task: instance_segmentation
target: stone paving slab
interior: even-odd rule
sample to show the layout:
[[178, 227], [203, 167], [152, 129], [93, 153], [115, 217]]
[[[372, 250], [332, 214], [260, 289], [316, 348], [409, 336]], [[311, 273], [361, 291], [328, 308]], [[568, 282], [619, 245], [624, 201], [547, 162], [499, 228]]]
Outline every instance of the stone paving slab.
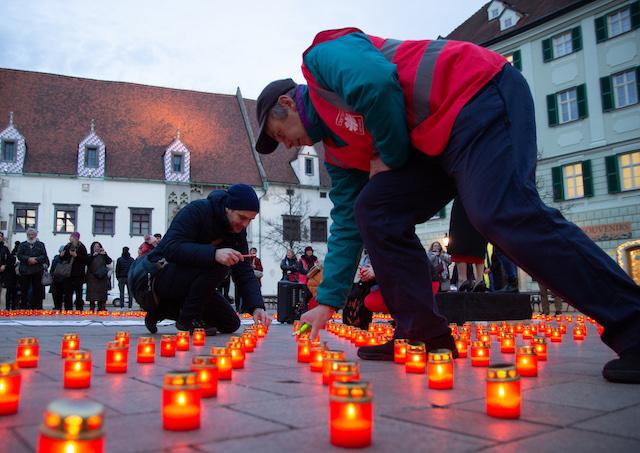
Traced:
[[[39, 369], [24, 370], [20, 413], [0, 418], [0, 452], [20, 453], [34, 450], [44, 409], [54, 399], [65, 397], [98, 401], [105, 406], [106, 451], [119, 453], [138, 452], [254, 451], [279, 453], [294, 450], [298, 452], [339, 451], [328, 443], [328, 389], [321, 384], [321, 375], [296, 362], [296, 346], [289, 326], [275, 325], [253, 354], [248, 354], [245, 370], [234, 370], [232, 382], [220, 382], [218, 398], [203, 400], [202, 429], [187, 433], [164, 432], [161, 426], [160, 405], [163, 376], [168, 370], [188, 368], [191, 355], [207, 352], [212, 345], [225, 345], [230, 335], [207, 338], [207, 346], [177, 353], [175, 358], [157, 358], [156, 364], [137, 364], [133, 355], [137, 337], [150, 335], [142, 326], [91, 325], [85, 327], [1, 326], [0, 356], [13, 357], [18, 337], [37, 336], [42, 346]], [[523, 399], [522, 416], [519, 420], [500, 420], [486, 416], [484, 396], [486, 368], [473, 368], [467, 358], [457, 360], [454, 390], [440, 391], [427, 389], [427, 375], [405, 374], [403, 366], [381, 362], [361, 362], [361, 379], [371, 382], [374, 394], [375, 431], [373, 445], [366, 451], [561, 451], [569, 448], [579, 451], [640, 451], [640, 432], [637, 421], [640, 417], [640, 387], [607, 383], [600, 375], [602, 365], [615, 356], [598, 340], [595, 327], [589, 325], [589, 335], [583, 343], [575, 343], [568, 334], [562, 344], [549, 344], [549, 360], [540, 364], [538, 378], [522, 378]], [[79, 332], [83, 348], [93, 350], [92, 387], [85, 390], [63, 390], [59, 345], [62, 334], [72, 331]], [[104, 348], [118, 329], [131, 332], [131, 349], [128, 374], [108, 375], [104, 369]], [[356, 349], [351, 343], [328, 334], [322, 334], [330, 348], [344, 350], [348, 359], [356, 359]], [[515, 354], [501, 354], [494, 339], [491, 352], [493, 362], [514, 361]], [[162, 326], [159, 334], [176, 332], [174, 326]]]

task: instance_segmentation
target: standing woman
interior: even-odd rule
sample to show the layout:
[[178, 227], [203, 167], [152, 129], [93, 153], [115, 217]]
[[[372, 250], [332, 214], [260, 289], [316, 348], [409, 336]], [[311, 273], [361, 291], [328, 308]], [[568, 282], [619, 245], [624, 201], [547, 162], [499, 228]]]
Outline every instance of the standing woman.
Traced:
[[87, 292], [86, 299], [90, 302], [90, 311], [95, 311], [97, 302], [97, 310], [100, 311], [106, 310], [107, 295], [110, 288], [109, 270], [107, 266], [112, 263], [112, 259], [108, 256], [100, 243], [96, 241], [91, 244], [90, 253], [87, 264]]
[[75, 310], [82, 311], [84, 307], [84, 302], [82, 296], [82, 288], [85, 282], [86, 267], [88, 255], [86, 247], [80, 240], [80, 232], [72, 232], [69, 238], [69, 242], [65, 247], [63, 256], [60, 262], [71, 263], [70, 277], [63, 278], [63, 294], [64, 310], [72, 311], [74, 302], [73, 298], [75, 293]]

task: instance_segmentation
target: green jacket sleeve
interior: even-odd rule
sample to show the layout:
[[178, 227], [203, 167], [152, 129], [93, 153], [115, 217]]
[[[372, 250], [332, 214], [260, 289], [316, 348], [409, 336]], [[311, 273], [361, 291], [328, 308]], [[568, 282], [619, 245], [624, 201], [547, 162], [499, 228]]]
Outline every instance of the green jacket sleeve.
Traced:
[[326, 305], [339, 309], [343, 306], [352, 285], [362, 249], [362, 240], [356, 224], [354, 212], [354, 203], [359, 193], [368, 181], [368, 173], [356, 170], [347, 170], [326, 163], [326, 166], [332, 181], [332, 186], [329, 196], [334, 205], [331, 214], [332, 221], [328, 243], [328, 251], [325, 258], [322, 283], [318, 286], [317, 299], [319, 304]]
[[399, 168], [407, 161], [410, 153], [410, 143], [403, 92], [399, 83], [396, 66], [387, 60], [363, 33], [353, 33], [334, 40], [318, 44], [305, 54], [304, 63], [322, 87], [339, 95], [342, 100], [356, 111], [364, 115], [365, 126], [373, 138], [376, 150], [385, 164], [392, 168]]

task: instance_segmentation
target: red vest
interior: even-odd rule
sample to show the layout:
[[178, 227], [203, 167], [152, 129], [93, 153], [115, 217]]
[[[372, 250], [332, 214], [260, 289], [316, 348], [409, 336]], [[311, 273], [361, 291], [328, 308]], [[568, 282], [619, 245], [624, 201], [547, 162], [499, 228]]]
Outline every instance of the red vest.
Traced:
[[[403, 41], [367, 35], [375, 47], [379, 49], [388, 60], [396, 65], [399, 81], [404, 94], [407, 124], [413, 146], [428, 155], [433, 156], [441, 154], [447, 145], [451, 131], [458, 114], [464, 105], [499, 72], [506, 63], [505, 58], [494, 52], [467, 42], [443, 40]], [[374, 149], [372, 137], [365, 127], [363, 115], [347, 105], [337, 94], [322, 87], [303, 63], [302, 70], [309, 87], [310, 98], [319, 115], [328, 128], [349, 145], [338, 148], [329, 137], [324, 140], [326, 161], [339, 167], [369, 171]], [[336, 39], [354, 32], [362, 33], [357, 27], [320, 32], [305, 53], [320, 43]]]

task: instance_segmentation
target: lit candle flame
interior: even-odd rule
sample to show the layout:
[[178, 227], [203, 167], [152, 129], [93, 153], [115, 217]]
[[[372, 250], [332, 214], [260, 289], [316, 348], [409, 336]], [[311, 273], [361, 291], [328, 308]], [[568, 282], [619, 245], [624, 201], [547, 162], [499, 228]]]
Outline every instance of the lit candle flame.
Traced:
[[502, 398], [505, 396], [505, 391], [503, 386], [501, 385], [500, 384], [498, 391], [499, 397]]
[[179, 393], [177, 400], [178, 405], [182, 405], [182, 406], [186, 404], [186, 398], [184, 394], [185, 393]]
[[348, 404], [347, 407], [346, 412], [347, 418], [352, 419], [354, 419], [356, 416], [356, 409], [354, 404]]

